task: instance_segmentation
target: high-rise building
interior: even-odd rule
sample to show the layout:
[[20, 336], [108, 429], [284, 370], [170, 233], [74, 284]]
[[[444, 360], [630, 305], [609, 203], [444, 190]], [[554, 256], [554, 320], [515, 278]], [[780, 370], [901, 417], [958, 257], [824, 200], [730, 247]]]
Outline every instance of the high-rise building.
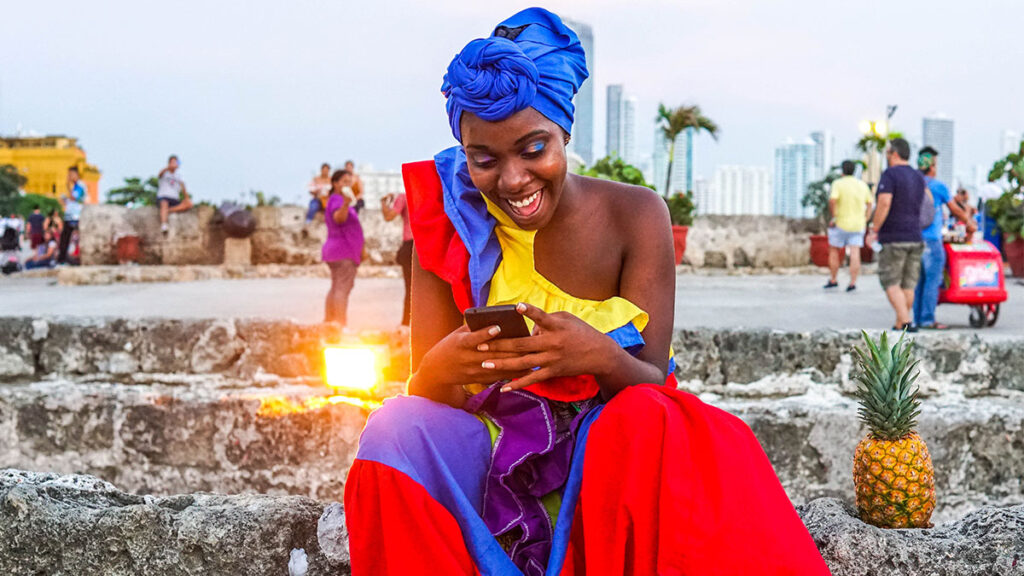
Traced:
[[693, 191], [693, 199], [695, 206], [695, 212], [698, 214], [706, 214], [707, 212], [705, 207], [709, 204], [711, 196], [711, 182], [702, 176], [695, 176]]
[[636, 165], [637, 161], [636, 130], [636, 113], [637, 101], [635, 97], [627, 96], [622, 99], [621, 128], [620, 127], [621, 140], [621, 156], [624, 161], [632, 165]]
[[835, 138], [831, 131], [825, 130], [813, 132], [809, 135], [815, 145], [814, 162], [814, 178], [819, 179], [824, 178], [834, 164]]
[[607, 86], [606, 91], [606, 154], [611, 157], [622, 157], [622, 129], [623, 125], [622, 120], [624, 90], [622, 84], [612, 84]]
[[586, 165], [592, 164], [594, 160], [593, 144], [594, 140], [593, 132], [594, 126], [594, 75], [596, 68], [595, 63], [594, 38], [591, 26], [582, 22], [563, 17], [563, 22], [570, 28], [576, 32], [585, 53], [587, 66], [590, 76], [583, 83], [574, 99], [575, 113], [569, 149], [580, 156]]
[[934, 114], [923, 119], [922, 126], [923, 146], [930, 146], [936, 149], [938, 153], [936, 177], [948, 186], [954, 186], [954, 124], [953, 120], [941, 114]]
[[[689, 128], [677, 136], [672, 166], [671, 191], [675, 192], [694, 191], [694, 173], [693, 169], [695, 132], [693, 128]], [[668, 165], [668, 155], [670, 144], [665, 137], [660, 126], [656, 125], [654, 135], [653, 174], [654, 179], [653, 183], [662, 195], [666, 194], [665, 186], [666, 182]]]
[[1021, 136], [1021, 132], [1007, 129], [1003, 131], [1001, 137], [1000, 156], [1005, 156], [1012, 153], [1019, 153], [1022, 138]]
[[770, 168], [762, 166], [721, 165], [716, 167], [705, 208], [700, 212], [707, 214], [742, 215], [767, 215], [772, 213], [772, 177]]
[[775, 149], [773, 208], [773, 214], [794, 218], [811, 217], [813, 211], [800, 205], [809, 183], [813, 181], [815, 142], [809, 138], [798, 143], [791, 139]]

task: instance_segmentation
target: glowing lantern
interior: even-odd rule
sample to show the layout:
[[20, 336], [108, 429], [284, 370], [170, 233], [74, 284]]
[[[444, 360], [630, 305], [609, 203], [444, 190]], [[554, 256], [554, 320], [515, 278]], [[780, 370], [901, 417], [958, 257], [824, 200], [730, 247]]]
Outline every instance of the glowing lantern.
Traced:
[[377, 363], [377, 356], [374, 350], [369, 348], [347, 347], [329, 347], [324, 349], [325, 382], [328, 386], [337, 390], [344, 390], [357, 392], [370, 393], [377, 383], [378, 378]]

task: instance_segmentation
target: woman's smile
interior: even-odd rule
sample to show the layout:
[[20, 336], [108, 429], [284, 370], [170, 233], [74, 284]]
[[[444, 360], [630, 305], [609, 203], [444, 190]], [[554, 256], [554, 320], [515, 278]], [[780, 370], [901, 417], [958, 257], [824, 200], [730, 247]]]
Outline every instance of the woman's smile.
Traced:
[[543, 187], [525, 197], [513, 198], [503, 198], [504, 202], [509, 206], [509, 211], [511, 216], [518, 221], [528, 221], [539, 212], [543, 202]]

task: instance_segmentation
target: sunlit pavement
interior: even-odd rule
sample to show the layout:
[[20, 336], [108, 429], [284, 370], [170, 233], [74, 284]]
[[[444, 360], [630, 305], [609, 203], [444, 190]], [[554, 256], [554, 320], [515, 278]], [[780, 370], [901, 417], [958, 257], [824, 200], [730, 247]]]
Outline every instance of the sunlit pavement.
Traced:
[[[154, 316], [180, 318], [245, 317], [289, 319], [304, 323], [318, 322], [322, 317], [324, 299], [330, 282], [324, 279], [295, 278], [291, 279], [219, 280], [179, 283], [123, 284], [95, 286], [58, 286], [52, 278], [4, 278], [0, 280], [0, 316], [39, 316], [60, 315], [133, 317]], [[821, 288], [827, 277], [815, 275], [783, 276], [708, 276], [683, 274], [677, 277], [675, 327], [764, 327], [790, 331], [804, 331], [822, 328], [849, 329], [890, 327], [894, 320], [875, 275], [863, 277], [855, 293], [844, 292], [846, 277], [840, 276], [840, 288], [826, 291]], [[358, 278], [350, 304], [350, 326], [356, 329], [388, 329], [400, 321], [403, 287], [401, 279]], [[1003, 305], [997, 325], [977, 331], [969, 327], [967, 306], [939, 305], [936, 318], [956, 330], [992, 336], [1024, 334], [1024, 285], [1008, 278], [1009, 301]]]

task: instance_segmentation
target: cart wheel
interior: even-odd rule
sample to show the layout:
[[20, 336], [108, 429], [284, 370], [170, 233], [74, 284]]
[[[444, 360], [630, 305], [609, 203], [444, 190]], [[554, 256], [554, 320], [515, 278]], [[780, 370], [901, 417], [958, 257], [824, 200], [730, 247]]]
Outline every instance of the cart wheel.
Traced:
[[994, 326], [998, 319], [1000, 308], [1000, 304], [989, 304], [986, 308], [987, 324], [988, 328]]
[[983, 328], [986, 324], [986, 314], [984, 308], [981, 306], [971, 306], [970, 309], [969, 323], [972, 328]]

